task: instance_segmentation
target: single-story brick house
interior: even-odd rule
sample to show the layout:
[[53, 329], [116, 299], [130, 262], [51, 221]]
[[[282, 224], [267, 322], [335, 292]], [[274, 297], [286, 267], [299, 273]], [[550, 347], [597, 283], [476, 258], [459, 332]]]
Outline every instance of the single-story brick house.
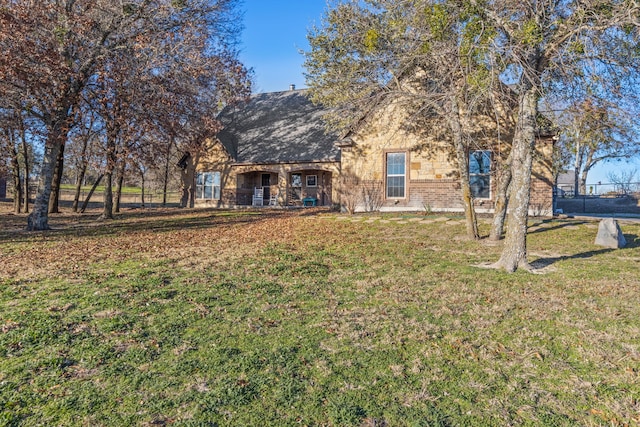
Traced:
[[[426, 210], [441, 211], [463, 211], [463, 206], [456, 171], [449, 148], [441, 131], [416, 132], [415, 127], [404, 125], [412, 119], [398, 107], [392, 105], [376, 113], [356, 132], [343, 136], [325, 131], [324, 108], [311, 103], [305, 90], [292, 89], [288, 91], [258, 94], [241, 106], [226, 108], [219, 117], [224, 126], [212, 150], [204, 156], [197, 166], [196, 191], [196, 205], [227, 207], [250, 206], [296, 206], [311, 205], [340, 207], [357, 210], [408, 211]], [[484, 131], [479, 131], [478, 148], [469, 153], [472, 188], [478, 210], [489, 212], [493, 209], [498, 158], [508, 143], [510, 135], [506, 134], [496, 143], [486, 130], [492, 124], [480, 124]], [[551, 167], [553, 138], [550, 133], [538, 139], [532, 185], [531, 205], [536, 214], [548, 214], [552, 212], [553, 183]]]
[[340, 149], [336, 144], [339, 138], [334, 134], [326, 133], [323, 118], [324, 112], [322, 108], [312, 104], [301, 90], [253, 95], [245, 105], [225, 108], [219, 118], [225, 128], [218, 134], [218, 140], [213, 149], [202, 158], [198, 165], [196, 181], [196, 205], [202, 204], [226, 207], [258, 205], [294, 206], [303, 204], [303, 200], [319, 206], [333, 206], [339, 203], [336, 184], [340, 174]]

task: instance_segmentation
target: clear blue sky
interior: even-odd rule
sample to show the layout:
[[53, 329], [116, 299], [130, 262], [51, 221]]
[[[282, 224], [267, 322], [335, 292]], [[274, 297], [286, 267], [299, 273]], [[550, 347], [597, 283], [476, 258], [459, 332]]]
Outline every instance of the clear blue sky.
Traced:
[[245, 66], [255, 69], [255, 83], [254, 92], [270, 92], [287, 90], [290, 84], [295, 84], [298, 89], [306, 86], [303, 74], [303, 66], [304, 58], [298, 51], [309, 49], [306, 37], [309, 28], [315, 24], [320, 24], [321, 18], [326, 8], [326, 0], [245, 0], [242, 8], [244, 12], [244, 27], [240, 57]]
[[[304, 76], [303, 57], [300, 51], [307, 51], [309, 47], [306, 37], [308, 30], [315, 24], [320, 26], [322, 17], [327, 7], [327, 0], [244, 0], [242, 7], [244, 11], [244, 30], [242, 36], [240, 59], [246, 66], [254, 69], [255, 81], [254, 92], [258, 93], [288, 90], [290, 84], [295, 84], [297, 89], [306, 87]], [[588, 183], [608, 182], [607, 175], [609, 171], [619, 172], [621, 170], [638, 169], [637, 181], [640, 181], [640, 162], [628, 163], [622, 161], [597, 165], [589, 174]]]

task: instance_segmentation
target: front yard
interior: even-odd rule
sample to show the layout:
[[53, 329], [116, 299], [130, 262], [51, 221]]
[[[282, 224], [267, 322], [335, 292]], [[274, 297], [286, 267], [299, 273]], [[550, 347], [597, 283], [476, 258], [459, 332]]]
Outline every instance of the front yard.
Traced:
[[24, 218], [0, 212], [0, 426], [61, 425], [113, 426], [132, 425], [424, 426], [481, 425], [640, 425], [640, 225], [620, 223], [630, 245], [618, 251], [593, 245], [598, 223], [580, 220], [532, 220], [529, 238], [530, 257], [546, 274], [507, 273], [475, 267], [499, 259], [500, 245], [466, 241], [460, 218], [343, 216], [314, 210], [284, 211], [128, 211], [113, 222], [97, 222], [92, 215], [52, 217], [53, 232], [25, 233]]

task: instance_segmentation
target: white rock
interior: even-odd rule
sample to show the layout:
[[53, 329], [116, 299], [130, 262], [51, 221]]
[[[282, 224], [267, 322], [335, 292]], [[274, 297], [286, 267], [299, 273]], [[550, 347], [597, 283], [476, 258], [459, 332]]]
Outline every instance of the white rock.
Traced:
[[621, 248], [626, 245], [626, 241], [619, 225], [617, 221], [612, 218], [606, 218], [600, 222], [597, 235], [595, 241], [596, 245], [612, 248]]

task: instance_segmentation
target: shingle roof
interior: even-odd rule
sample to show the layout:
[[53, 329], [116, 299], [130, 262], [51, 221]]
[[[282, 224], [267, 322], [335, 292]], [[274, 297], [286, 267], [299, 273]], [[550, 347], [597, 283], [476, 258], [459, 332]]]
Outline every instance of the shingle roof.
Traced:
[[320, 106], [315, 105], [308, 99], [306, 90], [295, 90], [291, 91], [255, 94], [248, 102], [240, 106], [225, 108], [219, 116], [224, 128], [217, 136], [229, 153], [238, 163], [256, 163], [260, 164], [277, 163], [290, 163], [333, 161], [340, 161], [340, 152], [335, 143], [338, 139], [337, 134], [326, 133], [322, 117], [326, 111]]

